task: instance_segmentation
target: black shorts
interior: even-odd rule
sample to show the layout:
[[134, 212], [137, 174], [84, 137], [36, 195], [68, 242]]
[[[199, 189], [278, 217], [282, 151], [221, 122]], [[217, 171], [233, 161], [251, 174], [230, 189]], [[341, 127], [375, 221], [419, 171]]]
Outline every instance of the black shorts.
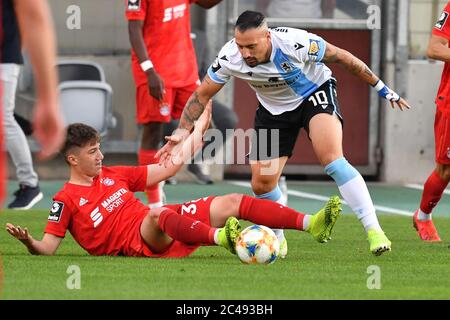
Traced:
[[302, 102], [298, 108], [278, 115], [273, 115], [260, 104], [256, 112], [255, 117], [254, 127], [256, 131], [252, 138], [251, 151], [249, 156], [251, 160], [263, 160], [279, 158], [284, 156], [291, 157], [298, 136], [301, 128], [305, 129], [309, 135], [309, 122], [315, 115], [324, 113], [332, 115], [336, 113], [343, 124], [343, 118], [341, 114], [337, 97], [336, 84], [336, 79], [330, 79], [322, 85], [312, 94]]

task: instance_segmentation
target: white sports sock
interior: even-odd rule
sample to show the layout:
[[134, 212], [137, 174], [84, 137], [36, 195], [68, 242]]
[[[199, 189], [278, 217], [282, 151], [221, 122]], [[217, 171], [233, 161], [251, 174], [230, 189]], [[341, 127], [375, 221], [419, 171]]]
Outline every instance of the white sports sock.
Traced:
[[217, 228], [214, 233], [214, 240], [215, 244], [217, 244], [218, 246], [219, 242], [218, 237], [219, 231], [223, 228]]
[[333, 178], [337, 184], [342, 196], [357, 216], [363, 225], [366, 232], [371, 229], [382, 231], [378, 221], [373, 203], [364, 180], [358, 171], [343, 157], [340, 158], [325, 166], [325, 172]]
[[305, 230], [309, 227], [310, 223], [310, 221], [311, 215], [305, 215], [303, 221], [303, 230]]
[[164, 205], [162, 201], [161, 201], [154, 203], [150, 203], [148, 206], [152, 209], [159, 208], [163, 206]]
[[373, 229], [378, 231], [382, 231], [381, 227], [379, 224], [374, 206], [368, 190], [364, 180], [360, 174], [359, 174], [351, 180], [339, 187], [340, 192], [342, 196], [357, 216], [357, 217], [363, 225], [366, 232], [370, 229]]
[[427, 221], [432, 220], [432, 213], [428, 214], [423, 212], [423, 211], [419, 209], [418, 212], [418, 220], [421, 221]]

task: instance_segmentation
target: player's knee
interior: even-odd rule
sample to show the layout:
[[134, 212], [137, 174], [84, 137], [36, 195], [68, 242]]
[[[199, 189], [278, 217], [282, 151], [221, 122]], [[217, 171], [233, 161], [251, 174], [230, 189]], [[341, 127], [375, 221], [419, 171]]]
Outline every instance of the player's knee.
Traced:
[[235, 193], [227, 196], [227, 203], [232, 212], [238, 212], [243, 196], [244, 195]]
[[322, 165], [323, 166], [325, 167], [329, 165], [335, 161], [343, 157], [344, 156], [340, 153], [331, 153], [321, 156], [318, 157], [318, 158]]
[[231, 194], [225, 195], [220, 197], [220, 205], [221, 203], [220, 211], [221, 215], [223, 218], [224, 223], [226, 219], [231, 216], [238, 217], [239, 215], [239, 210], [243, 195], [234, 193], [235, 194]]
[[276, 179], [274, 179], [268, 176], [269, 177], [265, 177], [257, 179], [252, 180], [252, 189], [255, 194], [258, 195], [264, 194], [270, 192], [277, 187], [277, 183]]
[[167, 209], [163, 207], [159, 208], [157, 208], [151, 209], [148, 216], [150, 220], [157, 223], [160, 217], [161, 213]]
[[437, 171], [439, 175], [442, 179], [446, 181], [450, 181], [450, 165], [440, 165], [437, 167]]

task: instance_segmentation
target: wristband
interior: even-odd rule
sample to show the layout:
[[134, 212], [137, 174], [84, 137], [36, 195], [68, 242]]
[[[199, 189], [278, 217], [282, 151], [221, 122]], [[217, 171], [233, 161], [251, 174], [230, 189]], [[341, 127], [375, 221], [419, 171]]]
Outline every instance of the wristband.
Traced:
[[152, 68], [153, 68], [153, 66], [152, 62], [148, 59], [146, 60], [140, 64], [142, 70], [145, 72]]
[[378, 80], [378, 81], [373, 87], [378, 91], [382, 90], [385, 86], [384, 82], [382, 80]]
[[378, 92], [379, 96], [391, 101], [398, 101], [400, 100], [400, 96], [385, 85], [385, 84], [381, 79], [373, 86]]

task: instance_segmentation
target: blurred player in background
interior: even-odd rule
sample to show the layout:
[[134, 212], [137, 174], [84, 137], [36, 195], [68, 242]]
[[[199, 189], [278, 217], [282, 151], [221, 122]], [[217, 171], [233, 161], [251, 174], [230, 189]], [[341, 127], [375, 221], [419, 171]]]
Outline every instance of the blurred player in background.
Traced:
[[[180, 119], [179, 132], [168, 138], [168, 142], [159, 152], [162, 164], [172, 156], [172, 148], [187, 135], [209, 99], [219, 92], [232, 76], [245, 80], [255, 92], [260, 103], [255, 116], [255, 126], [256, 134], [253, 140], [251, 151], [252, 188], [257, 197], [285, 203], [278, 183], [281, 173], [293, 150], [300, 130], [303, 126], [311, 140], [316, 156], [325, 169], [326, 173], [334, 179], [343, 197], [355, 213], [365, 229], [369, 243], [369, 249], [375, 256], [391, 250], [391, 243], [384, 233], [378, 221], [374, 206], [365, 182], [361, 175], [344, 157], [342, 145], [342, 119], [337, 98], [336, 83], [331, 71], [324, 63], [337, 63], [353, 74], [374, 87], [378, 91], [380, 96], [390, 101], [391, 107], [409, 108], [407, 102], [389, 88], [359, 59], [347, 51], [326, 42], [322, 38], [303, 30], [281, 27], [269, 30], [265, 16], [258, 12], [246, 11], [238, 17], [235, 27], [235, 37], [224, 46], [209, 69], [208, 74], [189, 100]], [[282, 256], [287, 254], [287, 243], [282, 230], [275, 230], [281, 244], [280, 249]], [[272, 139], [266, 133], [271, 134], [273, 129], [279, 129], [278, 145], [263, 145]], [[278, 154], [272, 154], [271, 148], [279, 147]], [[264, 173], [269, 167], [272, 173]]]
[[29, 234], [28, 229], [8, 223], [5, 227], [9, 233], [23, 243], [33, 255], [54, 255], [68, 229], [80, 246], [92, 255], [113, 255], [159, 257], [183, 257], [189, 255], [200, 245], [220, 245], [235, 254], [235, 243], [241, 229], [237, 218], [248, 220], [258, 224], [307, 231], [318, 242], [325, 242], [330, 238], [332, 230], [341, 210], [339, 197], [332, 197], [324, 208], [314, 215], [306, 215], [268, 200], [262, 200], [243, 195], [234, 194], [215, 197], [206, 197], [186, 203], [151, 209], [133, 196], [134, 191], [143, 191], [146, 186], [162, 181], [175, 174], [202, 144], [202, 137], [209, 125], [211, 106], [211, 101], [196, 124], [193, 132], [177, 151], [178, 158], [166, 167], [157, 164], [134, 167], [108, 167], [102, 166], [103, 155], [100, 150], [99, 135], [94, 128], [81, 124], [73, 124], [68, 127], [66, 142], [62, 151], [70, 168], [70, 179], [55, 196], [42, 240], [36, 240]]
[[435, 133], [435, 147], [436, 167], [425, 183], [421, 201], [419, 209], [415, 213], [413, 219], [413, 224], [422, 240], [434, 242], [439, 242], [441, 240], [435, 227], [432, 220], [432, 210], [440, 200], [450, 180], [450, 128], [449, 124], [450, 120], [450, 52], [449, 44], [450, 36], [450, 23], [449, 19], [450, 11], [450, 3], [447, 4], [439, 20], [433, 29], [427, 52], [429, 58], [446, 62], [445, 63], [440, 85], [435, 102], [437, 107], [436, 109], [434, 133]]
[[[63, 122], [58, 103], [57, 84], [57, 76], [55, 68], [56, 58], [56, 51], [55, 38], [51, 16], [47, 1], [25, 0], [1, 0], [0, 6], [0, 101], [15, 98], [11, 94], [14, 78], [10, 72], [10, 67], [3, 69], [4, 65], [16, 64], [20, 53], [21, 44], [30, 56], [37, 85], [37, 99], [33, 112], [34, 135], [41, 147], [38, 158], [42, 160], [47, 159], [57, 152], [64, 140]], [[5, 194], [7, 177], [6, 172], [6, 160], [4, 152], [3, 125], [0, 125], [0, 207], [2, 207]], [[1, 293], [3, 280], [2, 263], [0, 258], [0, 293]], [[0, 112], [0, 123], [3, 123], [2, 114]], [[19, 36], [18, 27], [21, 32]], [[4, 92], [8, 95], [3, 96]]]
[[[41, 147], [38, 158], [47, 159], [57, 152], [64, 140], [64, 133], [62, 116], [59, 107], [57, 85], [57, 75], [55, 67], [56, 61], [56, 45], [52, 19], [47, 1], [21, 0], [1, 0], [1, 8], [0, 41], [1, 49], [0, 54], [1, 61], [0, 72], [2, 91], [4, 104], [10, 104], [15, 97], [15, 88], [17, 84], [18, 66], [21, 62], [21, 45], [29, 53], [37, 86], [37, 98], [33, 113], [34, 134]], [[1, 182], [0, 191], [2, 199], [5, 191], [5, 160], [3, 152], [1, 152], [0, 168], [1, 172]], [[27, 142], [23, 136], [20, 143], [19, 148], [28, 149]], [[13, 118], [13, 110], [8, 110], [7, 116]], [[8, 118], [4, 120], [4, 125], [8, 126], [10, 120], [16, 122]], [[32, 191], [27, 197], [34, 200], [34, 195]], [[27, 192], [21, 187], [18, 193]], [[0, 140], [3, 145], [3, 134]], [[17, 131], [21, 129], [17, 125]], [[5, 127], [1, 126], [2, 132]]]
[[[159, 162], [155, 157], [163, 137], [163, 124], [170, 122], [171, 118], [178, 119], [187, 100], [199, 85], [197, 62], [190, 34], [190, 3], [196, 3], [204, 8], [210, 8], [222, 0], [163, 0], [159, 1], [143, 0], [127, 0], [126, 16], [128, 20], [129, 37], [132, 48], [132, 69], [136, 86], [136, 103], [137, 123], [142, 125], [143, 129], [140, 148], [138, 154], [138, 161], [141, 166]], [[150, 207], [160, 207], [163, 203], [162, 183], [147, 188], [147, 195]]]

